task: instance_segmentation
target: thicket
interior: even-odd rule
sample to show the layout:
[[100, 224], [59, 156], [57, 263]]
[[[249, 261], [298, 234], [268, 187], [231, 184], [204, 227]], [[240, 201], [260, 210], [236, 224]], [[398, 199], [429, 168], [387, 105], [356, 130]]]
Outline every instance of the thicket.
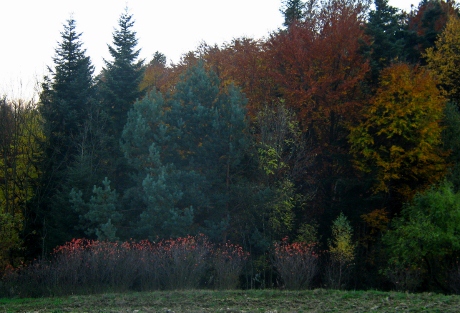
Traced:
[[216, 289], [233, 289], [239, 286], [240, 276], [249, 256], [240, 246], [228, 243], [214, 246], [202, 235], [152, 242], [146, 240], [138, 242], [116, 242], [76, 239], [56, 248], [49, 258], [35, 261], [30, 264], [14, 268], [9, 268], [4, 272], [1, 287], [1, 296], [10, 296], [29, 297], [95, 293], [158, 290], [175, 290], [205, 288]]

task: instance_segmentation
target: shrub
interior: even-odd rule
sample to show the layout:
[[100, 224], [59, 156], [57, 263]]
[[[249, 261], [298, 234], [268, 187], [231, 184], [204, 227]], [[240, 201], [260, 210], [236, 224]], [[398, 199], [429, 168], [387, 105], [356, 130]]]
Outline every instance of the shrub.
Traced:
[[234, 289], [238, 287], [239, 283], [239, 277], [247, 260], [249, 253], [244, 252], [241, 246], [235, 245], [228, 242], [227, 243], [220, 245], [213, 251], [211, 264], [213, 272], [213, 286], [218, 289]]
[[452, 292], [456, 294], [460, 294], [460, 264], [458, 260], [457, 259], [453, 267], [449, 270], [448, 279], [449, 288]]
[[310, 288], [312, 280], [317, 273], [318, 269], [318, 255], [314, 252], [315, 244], [297, 243], [288, 243], [288, 239], [286, 238], [279, 243], [278, 242], [274, 244], [274, 250], [272, 256], [272, 261], [282, 281], [284, 289], [299, 289]]
[[164, 240], [154, 243], [146, 240], [138, 242], [129, 241], [122, 243], [81, 239], [75, 239], [55, 249], [48, 260], [37, 260], [26, 266], [22, 266], [15, 269], [10, 267], [4, 274], [0, 286], [1, 296], [22, 296], [27, 297], [108, 292], [124, 292], [128, 290], [189, 289], [198, 288], [207, 270], [215, 270], [215, 287], [221, 289], [235, 288], [238, 284], [238, 279], [247, 256], [241, 247], [228, 243], [214, 248], [203, 235]]
[[413, 292], [419, 287], [422, 282], [422, 270], [416, 266], [412, 266], [408, 265], [404, 266], [400, 264], [395, 263], [390, 266], [384, 271], [385, 276], [392, 282], [395, 287], [396, 291], [406, 291]]
[[165, 288], [169, 290], [182, 289], [190, 289], [197, 288], [206, 270], [206, 262], [211, 246], [204, 235], [184, 237], [162, 241], [160, 242], [157, 256], [162, 270], [161, 279]]

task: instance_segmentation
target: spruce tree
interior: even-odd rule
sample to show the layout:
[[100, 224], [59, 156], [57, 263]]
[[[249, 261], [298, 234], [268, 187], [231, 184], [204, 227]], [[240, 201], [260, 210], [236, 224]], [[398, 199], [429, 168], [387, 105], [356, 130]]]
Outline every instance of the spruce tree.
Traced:
[[117, 143], [127, 119], [127, 114], [133, 104], [143, 93], [138, 89], [143, 76], [143, 60], [138, 60], [140, 50], [136, 50], [137, 42], [136, 33], [132, 29], [134, 25], [133, 16], [126, 10], [120, 17], [118, 21], [118, 27], [113, 34], [113, 46], [108, 45], [109, 51], [113, 59], [112, 61], [105, 60], [105, 65], [98, 85], [103, 108], [110, 119], [110, 131]]
[[290, 27], [291, 24], [297, 21], [301, 21], [304, 18], [305, 14], [305, 4], [303, 1], [299, 0], [284, 0], [283, 2], [283, 6], [280, 10], [284, 17], [284, 21], [283, 25], [286, 27]]
[[56, 166], [60, 166], [61, 162], [67, 163], [76, 152], [77, 148], [75, 139], [89, 112], [94, 98], [93, 79], [94, 67], [91, 63], [90, 58], [85, 55], [87, 51], [82, 48], [81, 33], [76, 33], [76, 21], [71, 17], [64, 26], [64, 30], [61, 34], [62, 41], [58, 44], [53, 61], [55, 66], [53, 70], [49, 66], [49, 75], [45, 76], [40, 97], [40, 110], [45, 122], [45, 135], [48, 141], [46, 157]]
[[390, 65], [393, 60], [403, 60], [404, 36], [403, 15], [398, 9], [389, 5], [387, 0], [374, 0], [375, 7], [376, 8], [369, 13], [369, 19], [366, 30], [366, 33], [372, 37], [372, 42], [370, 46], [371, 50], [370, 56], [371, 58], [371, 76], [372, 83], [377, 84], [379, 75], [381, 70]]
[[72, 180], [70, 169], [78, 158], [86, 154], [87, 137], [85, 129], [88, 129], [95, 110], [95, 96], [93, 74], [95, 69], [85, 51], [82, 47], [81, 34], [76, 31], [76, 21], [71, 17], [64, 26], [53, 60], [55, 68], [49, 67], [49, 75], [45, 76], [40, 97], [40, 111], [43, 117], [45, 141], [43, 143], [44, 154], [40, 169], [42, 173], [40, 187], [40, 191], [36, 196], [34, 204], [43, 227], [43, 247], [51, 248], [78, 235], [74, 230], [73, 223], [77, 217], [69, 210], [68, 194], [72, 185], [78, 183]]

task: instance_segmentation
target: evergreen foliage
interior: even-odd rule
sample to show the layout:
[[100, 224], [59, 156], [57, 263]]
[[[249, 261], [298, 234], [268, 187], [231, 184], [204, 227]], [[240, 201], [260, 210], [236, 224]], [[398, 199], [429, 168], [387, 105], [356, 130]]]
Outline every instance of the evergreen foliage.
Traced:
[[452, 103], [447, 103], [444, 112], [443, 127], [442, 135], [443, 149], [449, 153], [447, 161], [450, 166], [447, 174], [446, 179], [452, 183], [455, 192], [458, 192], [460, 189], [460, 144], [459, 140], [460, 136], [460, 113], [459, 109], [457, 105]]
[[372, 81], [377, 84], [380, 71], [391, 64], [395, 60], [403, 61], [404, 59], [403, 53], [404, 43], [403, 37], [404, 33], [403, 14], [396, 8], [389, 5], [387, 0], [374, 0], [375, 9], [371, 11], [370, 10], [368, 22], [366, 26], [366, 33], [371, 36], [372, 41], [369, 47], [371, 50], [371, 67]]
[[297, 22], [295, 21], [300, 21], [304, 18], [305, 14], [305, 4], [300, 0], [284, 0], [282, 8], [280, 10], [284, 17], [284, 21], [283, 25], [288, 28], [291, 24]]
[[[35, 206], [40, 208], [38, 214], [39, 218], [43, 224], [42, 237], [46, 239], [51, 248], [78, 235], [75, 231], [69, 229], [77, 217], [68, 208], [68, 194], [71, 188], [76, 183], [69, 171], [75, 163], [77, 156], [86, 156], [87, 129], [97, 110], [93, 77], [94, 68], [82, 47], [81, 34], [76, 31], [76, 23], [74, 19], [70, 18], [61, 33], [61, 41], [56, 49], [56, 54], [54, 58], [54, 69], [49, 68], [50, 75], [45, 77], [40, 96], [40, 109], [44, 122], [44, 134], [46, 139], [43, 143], [44, 155], [41, 167], [42, 174], [40, 185], [41, 189], [35, 198]], [[92, 165], [91, 161], [87, 165]]]
[[81, 214], [80, 216], [81, 224], [87, 236], [96, 236], [98, 240], [104, 240], [115, 241], [119, 239], [116, 235], [117, 228], [113, 223], [119, 225], [122, 217], [121, 213], [119, 211], [119, 198], [117, 192], [111, 189], [109, 180], [106, 178], [102, 181], [103, 187], [93, 187], [93, 193], [88, 204], [82, 198], [83, 193], [74, 189], [71, 190], [70, 195], [70, 202], [72, 205], [72, 209]]
[[[94, 70], [72, 18], [65, 23], [48, 76], [44, 77], [39, 105], [0, 98], [0, 270], [26, 256], [46, 258], [50, 250], [63, 242], [85, 237], [102, 241], [157, 240], [203, 233], [213, 242], [235, 242], [251, 252], [244, 276], [245, 288], [281, 286], [270, 260], [275, 243], [284, 238], [287, 247], [305, 247], [288, 243], [294, 238], [326, 252], [309, 255], [324, 266], [323, 275], [312, 280], [313, 285], [340, 288], [348, 286], [351, 270], [356, 267], [355, 288], [380, 288], [387, 278], [398, 288], [416, 289], [423, 278], [427, 289], [460, 291], [457, 197], [460, 186], [460, 114], [458, 108], [458, 6], [452, 1], [424, 0], [408, 14], [389, 5], [387, 0], [374, 0], [375, 8], [369, 12], [368, 1], [352, 0], [282, 0], [285, 28], [275, 31], [266, 39], [239, 38], [221, 46], [204, 44], [182, 56], [180, 63], [168, 65], [165, 55], [157, 51], [145, 68], [140, 58], [133, 17], [126, 9], [120, 16], [108, 49], [111, 57], [94, 81]], [[207, 271], [206, 279], [218, 281], [216, 269]], [[125, 243], [127, 261], [135, 243]], [[309, 268], [302, 256], [298, 268]], [[234, 257], [226, 254], [221, 266]]]
[[[245, 101], [240, 92], [234, 87], [230, 86], [223, 91], [219, 91], [219, 81], [213, 73], [206, 73], [202, 64], [188, 70], [177, 85], [175, 94], [166, 100], [159, 94], [153, 91], [148, 97], [135, 103], [133, 110], [129, 113], [128, 120], [123, 133], [122, 148], [128, 161], [136, 170], [133, 174], [137, 182], [137, 187], [126, 195], [136, 195], [145, 201], [139, 216], [139, 233], [145, 236], [177, 236], [202, 230], [206, 232], [206, 225], [224, 225], [222, 221], [233, 215], [231, 211], [236, 206], [234, 202], [237, 198], [232, 194], [234, 186], [242, 174], [240, 168], [248, 143], [245, 133], [246, 125], [244, 105]], [[226, 229], [220, 229], [221, 234]]]
[[410, 13], [407, 17], [405, 34], [404, 38], [405, 44], [404, 54], [405, 52], [406, 61], [415, 64], [421, 64], [425, 65], [426, 63], [422, 56], [423, 56], [428, 48], [434, 47], [437, 38], [443, 31], [450, 16], [460, 17], [460, 12], [455, 2], [456, 1], [434, 0], [421, 0], [417, 9], [410, 12]]
[[71, 18], [67, 21], [61, 34], [62, 39], [55, 51], [56, 55], [53, 59], [55, 69], [49, 68], [50, 75], [45, 77], [40, 96], [40, 111], [45, 121], [45, 135], [47, 139], [47, 157], [51, 163], [51, 167], [57, 168], [69, 162], [78, 150], [75, 138], [79, 136], [80, 129], [89, 113], [94, 99], [93, 76], [94, 68], [86, 54], [86, 50], [82, 49], [81, 33], [77, 33], [75, 20]]
[[103, 109], [109, 117], [110, 123], [110, 133], [117, 139], [119, 138], [126, 122], [127, 114], [133, 104], [143, 93], [138, 89], [143, 76], [143, 60], [138, 60], [140, 50], [136, 50], [137, 43], [136, 32], [132, 30], [134, 23], [133, 17], [126, 8], [125, 11], [120, 17], [118, 21], [118, 27], [113, 34], [113, 46], [108, 45], [110, 54], [113, 59], [112, 61], [105, 60], [105, 67], [103, 70], [98, 84], [100, 96], [103, 104]]

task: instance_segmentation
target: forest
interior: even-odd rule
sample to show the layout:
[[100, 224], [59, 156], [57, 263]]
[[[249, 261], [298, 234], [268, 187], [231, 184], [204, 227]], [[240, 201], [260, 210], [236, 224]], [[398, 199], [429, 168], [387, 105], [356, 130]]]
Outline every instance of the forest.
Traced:
[[[149, 61], [140, 59], [134, 17], [127, 10], [121, 14], [108, 47], [111, 57], [97, 74], [78, 32], [77, 21], [70, 17], [64, 24], [49, 73], [41, 80], [38, 101], [0, 97], [0, 273], [5, 280], [24, 277], [24, 268], [59, 255], [96, 246], [107, 254], [119, 243], [121, 251], [152, 251], [161, 256], [177, 245], [232, 253], [223, 269], [238, 258], [236, 281], [228, 284], [233, 288], [311, 288], [404, 290], [460, 293], [460, 8], [455, 1], [423, 0], [408, 13], [389, 5], [387, 0], [283, 0], [279, 7], [285, 23], [262, 39], [234, 38], [221, 45], [204, 43], [184, 54], [179, 62], [167, 64], [167, 57], [157, 50]], [[191, 287], [202, 286], [206, 270], [202, 274]], [[151, 288], [167, 289], [165, 282]]]

